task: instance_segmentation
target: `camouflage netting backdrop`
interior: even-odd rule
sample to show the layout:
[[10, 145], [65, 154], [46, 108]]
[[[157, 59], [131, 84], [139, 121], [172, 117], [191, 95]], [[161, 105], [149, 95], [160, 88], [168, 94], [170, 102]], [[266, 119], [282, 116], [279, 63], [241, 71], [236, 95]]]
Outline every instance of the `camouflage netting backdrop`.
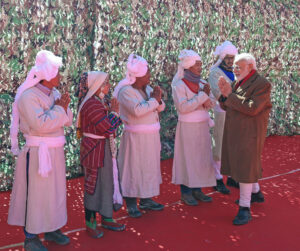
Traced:
[[[122, 79], [126, 60], [130, 53], [135, 52], [147, 59], [150, 65], [152, 74], [152, 84], [159, 84], [165, 91], [166, 111], [161, 114], [162, 158], [172, 157], [175, 129], [177, 119], [171, 96], [170, 82], [177, 69], [177, 57], [181, 49], [188, 48], [196, 50], [203, 57], [203, 78], [208, 78], [208, 69], [214, 63], [213, 52], [216, 46], [226, 40], [230, 40], [238, 47], [240, 52], [250, 52], [257, 58], [259, 71], [273, 83], [272, 96], [273, 107], [268, 128], [268, 134], [288, 135], [299, 134], [300, 130], [299, 99], [299, 36], [299, 5], [293, 0], [266, 0], [255, 1], [233, 0], [190, 1], [184, 0], [161, 1], [157, 0], [113, 0], [43, 0], [0, 0], [0, 55], [0, 111], [1, 115], [0, 126], [1, 153], [0, 168], [0, 190], [8, 190], [12, 184], [15, 159], [10, 152], [9, 128], [10, 124], [11, 106], [17, 87], [25, 80], [28, 70], [33, 66], [36, 53], [42, 49], [47, 49], [63, 57], [62, 88], [71, 92], [71, 108], [76, 116], [77, 98], [73, 95], [81, 73], [88, 70], [102, 70], [111, 73], [111, 83], [115, 84]], [[67, 142], [66, 149], [67, 177], [75, 177], [81, 173], [78, 156], [79, 146], [74, 127], [66, 129]]]

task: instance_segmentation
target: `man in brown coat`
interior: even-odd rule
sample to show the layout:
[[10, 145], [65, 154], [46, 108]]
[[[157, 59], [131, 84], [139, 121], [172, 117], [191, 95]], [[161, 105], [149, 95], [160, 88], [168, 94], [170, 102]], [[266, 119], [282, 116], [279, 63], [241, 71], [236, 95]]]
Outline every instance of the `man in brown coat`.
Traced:
[[219, 100], [222, 108], [226, 111], [226, 115], [222, 147], [221, 170], [222, 174], [231, 176], [235, 180], [240, 183], [240, 188], [239, 211], [232, 224], [239, 225], [248, 223], [251, 218], [250, 209], [250, 203], [255, 202], [264, 202], [264, 197], [259, 188], [258, 181], [262, 176], [261, 159], [261, 155], [266, 135], [269, 113], [272, 106], [270, 100], [271, 84], [263, 77], [257, 73], [255, 59], [251, 54], [243, 53], [235, 57], [234, 68], [234, 72], [237, 80], [230, 85], [224, 78], [220, 77], [218, 84], [222, 94]]

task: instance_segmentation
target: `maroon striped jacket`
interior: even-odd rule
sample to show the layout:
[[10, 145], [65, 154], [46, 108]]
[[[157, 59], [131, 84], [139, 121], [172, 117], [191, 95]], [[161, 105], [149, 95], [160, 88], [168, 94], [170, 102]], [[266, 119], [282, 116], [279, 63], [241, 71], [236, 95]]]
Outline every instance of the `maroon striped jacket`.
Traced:
[[[102, 103], [94, 96], [88, 99], [82, 108], [80, 113], [81, 119], [81, 129], [83, 133], [89, 133], [108, 138], [110, 134], [114, 133], [115, 131], [121, 123], [121, 120], [113, 114], [109, 114], [108, 111]], [[95, 190], [95, 186], [97, 178], [98, 172], [98, 168], [103, 167], [104, 163], [104, 159], [105, 151], [104, 153], [106, 139], [94, 139], [87, 137], [83, 137], [81, 142], [80, 151], [80, 159], [81, 165], [85, 167], [85, 188], [88, 193], [93, 194]]]

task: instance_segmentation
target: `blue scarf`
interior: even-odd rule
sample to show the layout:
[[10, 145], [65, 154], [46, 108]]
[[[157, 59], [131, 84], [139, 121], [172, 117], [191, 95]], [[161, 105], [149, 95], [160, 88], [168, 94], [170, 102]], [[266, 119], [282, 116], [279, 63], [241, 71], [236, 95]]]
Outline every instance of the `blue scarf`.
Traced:
[[185, 71], [184, 69], [184, 79], [185, 79], [191, 82], [199, 84], [198, 83], [200, 82], [201, 76], [199, 75], [197, 75], [186, 69]]
[[220, 63], [219, 67], [231, 81], [234, 81], [234, 73], [232, 72], [233, 68], [231, 67], [229, 67], [225, 64], [224, 59], [221, 64]]

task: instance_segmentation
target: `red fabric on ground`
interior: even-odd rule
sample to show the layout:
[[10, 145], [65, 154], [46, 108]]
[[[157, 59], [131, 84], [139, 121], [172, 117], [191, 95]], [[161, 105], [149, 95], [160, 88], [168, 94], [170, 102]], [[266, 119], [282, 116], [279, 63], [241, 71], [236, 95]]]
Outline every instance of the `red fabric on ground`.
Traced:
[[[202, 189], [206, 193], [212, 192], [213, 203], [201, 203], [196, 207], [186, 206], [179, 202], [180, 196], [179, 187], [170, 183], [171, 179], [172, 160], [162, 161], [163, 184], [161, 186], [161, 194], [156, 200], [167, 205], [162, 212], [145, 212], [141, 218], [137, 219], [128, 218], [124, 208], [113, 216], [117, 218], [122, 218], [120, 222], [125, 223], [127, 227], [125, 232], [112, 232], [104, 229], [104, 237], [97, 240], [89, 238], [84, 230], [83, 191], [83, 178], [68, 180], [68, 225], [61, 230], [65, 232], [74, 231], [68, 234], [71, 239], [70, 245], [61, 247], [54, 244], [45, 242], [49, 250], [158, 250], [299, 250], [298, 240], [300, 235], [300, 136], [287, 137], [279, 136], [267, 137], [262, 158], [264, 170], [263, 174], [264, 178], [260, 183], [266, 202], [259, 204], [255, 204], [251, 207], [253, 219], [249, 224], [242, 226], [232, 226], [232, 220], [237, 213], [238, 207], [234, 202], [239, 197], [239, 189], [230, 188], [231, 195], [223, 195], [210, 188]], [[12, 244], [23, 243], [23, 228], [6, 225], [10, 192], [0, 193], [0, 248]], [[17, 246], [6, 250], [22, 250], [22, 246]], [[294, 173], [284, 174], [292, 171], [296, 169]], [[272, 177], [279, 174], [285, 175]]]

